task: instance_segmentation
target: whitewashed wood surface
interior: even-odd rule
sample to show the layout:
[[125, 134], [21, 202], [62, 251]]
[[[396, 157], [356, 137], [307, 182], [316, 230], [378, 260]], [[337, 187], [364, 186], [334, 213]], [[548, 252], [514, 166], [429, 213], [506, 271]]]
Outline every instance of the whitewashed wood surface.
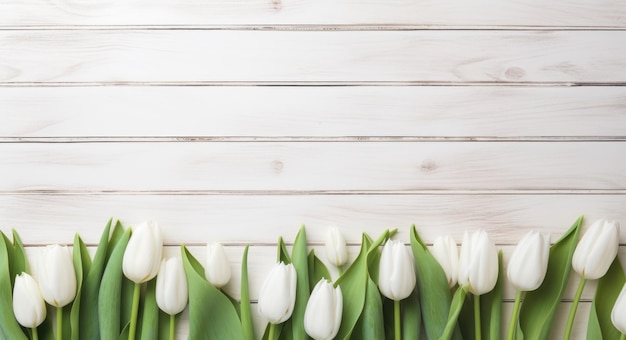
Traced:
[[[463, 231], [485, 227], [507, 258], [519, 238], [530, 229], [547, 230], [555, 241], [582, 213], [588, 222], [603, 217], [626, 222], [626, 2], [605, 0], [509, 1], [333, 1], [289, 0], [221, 2], [139, 1], [78, 1], [8, 0], [0, 2], [0, 228], [6, 232], [15, 227], [21, 234], [33, 259], [44, 243], [70, 243], [76, 231], [93, 247], [108, 217], [115, 217], [130, 225], [149, 218], [160, 221], [169, 253], [176, 253], [178, 244], [185, 243], [202, 259], [204, 243], [215, 240], [226, 244], [234, 272], [239, 273], [242, 246], [250, 243], [250, 276], [253, 300], [274, 259], [276, 240], [280, 234], [290, 243], [301, 225], [305, 223], [310, 244], [324, 261], [322, 244], [327, 225], [339, 225], [348, 240], [354, 257], [363, 231], [375, 236], [387, 228], [399, 228], [398, 238], [408, 243], [409, 226], [414, 223], [427, 242], [442, 234], [451, 234], [460, 242]], [[575, 338], [583, 340], [595, 284], [587, 285], [576, 321]], [[552, 334], [560, 338], [573, 292], [569, 286]], [[508, 320], [514, 294], [507, 284], [503, 320]], [[188, 319], [183, 317], [177, 334], [185, 339]], [[238, 274], [226, 289], [238, 296]], [[621, 246], [619, 257], [626, 262], [626, 247]], [[257, 329], [263, 329], [263, 320], [255, 315]]]

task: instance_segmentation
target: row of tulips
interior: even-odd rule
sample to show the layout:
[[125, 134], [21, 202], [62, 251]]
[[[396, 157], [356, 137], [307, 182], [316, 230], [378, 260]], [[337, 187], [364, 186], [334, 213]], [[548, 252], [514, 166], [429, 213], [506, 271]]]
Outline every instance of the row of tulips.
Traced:
[[[397, 230], [385, 231], [376, 241], [363, 233], [360, 255], [349, 266], [346, 242], [338, 228], [328, 229], [325, 261], [337, 267], [340, 276], [334, 283], [326, 267], [313, 251], [308, 251], [304, 226], [296, 237], [290, 255], [281, 237], [278, 243], [277, 261], [259, 292], [258, 311], [269, 322], [262, 339], [402, 339], [416, 339], [423, 335], [430, 339], [500, 339], [503, 274], [501, 254], [484, 229], [465, 234], [459, 251], [456, 243], [450, 236], [438, 237], [429, 250], [413, 227], [410, 236], [411, 248], [392, 238]], [[151, 221], [125, 230], [119, 222], [113, 228], [109, 220], [93, 260], [79, 236], [75, 237], [73, 250], [57, 245], [47, 246], [39, 260], [37, 280], [28, 274], [29, 267], [19, 235], [14, 230], [12, 243], [3, 233], [0, 239], [0, 297], [5, 301], [12, 300], [13, 313], [8, 313], [4, 304], [0, 305], [0, 337], [8, 339], [113, 339], [174, 339], [176, 319], [189, 303], [189, 339], [254, 339], [247, 273], [247, 246], [242, 259], [241, 298], [238, 302], [220, 289], [230, 281], [231, 269], [223, 247], [216, 243], [207, 245], [207, 257], [204, 267], [182, 244], [180, 256], [162, 259], [163, 242], [158, 226]], [[551, 337], [552, 323], [572, 269], [581, 277], [564, 333], [564, 339], [570, 339], [575, 313], [587, 280], [600, 280], [589, 317], [587, 338], [626, 339], [626, 279], [618, 258], [619, 224], [600, 219], [591, 225], [579, 242], [582, 217], [551, 247], [550, 237], [533, 230], [522, 238], [510, 258], [506, 274], [517, 293], [506, 339], [547, 339]], [[52, 327], [44, 301], [56, 310], [56, 326]]]

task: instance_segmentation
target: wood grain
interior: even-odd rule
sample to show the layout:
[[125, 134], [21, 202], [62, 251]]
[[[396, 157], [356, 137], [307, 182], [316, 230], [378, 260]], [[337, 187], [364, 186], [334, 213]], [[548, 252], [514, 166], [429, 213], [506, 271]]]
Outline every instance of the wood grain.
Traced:
[[96, 83], [153, 82], [249, 82], [258, 83], [287, 82], [353, 83], [358, 82], [414, 82], [419, 83], [442, 82], [535, 83], [547, 82], [620, 84], [626, 81], [626, 43], [626, 31], [519, 31], [315, 31], [299, 32], [277, 31], [131, 30], [77, 31], [36, 31], [0, 31], [0, 83], [92, 82]]
[[0, 137], [149, 137], [277, 137], [406, 136], [483, 138], [572, 137], [607, 137], [626, 136], [626, 87], [504, 87], [482, 86], [460, 87], [376, 87], [372, 86], [344, 87], [273, 87], [107, 86], [100, 87], [0, 87]]
[[[90, 194], [0, 194], [0, 226], [5, 232], [12, 228], [19, 230], [26, 244], [70, 243], [77, 231], [89, 245], [97, 245], [103, 225], [111, 217], [120, 218], [125, 225], [133, 225], [147, 219], [154, 219], [159, 222], [166, 241], [171, 244], [194, 244], [216, 240], [230, 245], [247, 244], [260, 245], [275, 244], [281, 234], [288, 243], [292, 241], [301, 225], [305, 224], [310, 245], [323, 244], [328, 225], [337, 225], [351, 244], [360, 244], [362, 231], [378, 236], [386, 228], [399, 228], [398, 238], [409, 240], [409, 226], [414, 223], [426, 242], [432, 242], [438, 235], [449, 234], [461, 241], [464, 231], [484, 227], [498, 244], [516, 244], [527, 231], [536, 229], [551, 233], [554, 240], [572, 225], [578, 216], [585, 214], [585, 226], [598, 218], [607, 218], [626, 222], [626, 194], [561, 194], [549, 195], [524, 193], [517, 194], [441, 194], [393, 195], [220, 195]], [[626, 232], [622, 232], [622, 243], [626, 245]]]
[[223, 25], [362, 25], [382, 26], [402, 25], [439, 26], [466, 26], [479, 27], [502, 26], [571, 26], [589, 29], [605, 27], [626, 27], [626, 7], [622, 1], [598, 0], [559, 0], [546, 2], [531, 0], [508, 2], [493, 0], [476, 0], [460, 2], [451, 0], [437, 1], [432, 0], [416, 2], [408, 0], [370, 1], [347, 0], [343, 1], [287, 0], [264, 1], [258, 0], [221, 2], [213, 0], [200, 2], [154, 1], [132, 0], [121, 2], [107, 0], [85, 3], [67, 0], [50, 2], [43, 0], [5, 0], [0, 5], [0, 22], [1, 26], [64, 25], [72, 26], [115, 25], [190, 25], [194, 26]]
[[328, 143], [322, 142], [283, 143], [195, 142], [183, 143], [166, 142], [162, 143], [0, 143], [0, 167], [4, 172], [0, 187], [0, 191], [57, 190], [240, 190], [244, 191], [265, 190], [311, 191], [338, 190], [471, 190], [492, 189], [509, 190], [532, 189], [626, 189], [626, 174], [622, 169], [626, 167], [626, 142], [593, 143], [532, 142], [528, 143], [502, 142], [495, 143], [465, 142]]

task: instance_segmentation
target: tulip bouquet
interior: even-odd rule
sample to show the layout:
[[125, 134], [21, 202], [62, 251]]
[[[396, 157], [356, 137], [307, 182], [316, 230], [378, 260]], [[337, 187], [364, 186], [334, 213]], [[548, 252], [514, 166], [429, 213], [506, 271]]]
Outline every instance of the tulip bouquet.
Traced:
[[[397, 230], [386, 230], [376, 240], [364, 232], [358, 256], [350, 263], [345, 239], [337, 227], [329, 228], [326, 240], [326, 257], [324, 262], [308, 247], [305, 227], [301, 227], [289, 252], [281, 236], [278, 240], [277, 259], [259, 292], [258, 311], [268, 324], [261, 339], [396, 339], [500, 339], [505, 333], [507, 340], [530, 339], [549, 339], [554, 336], [553, 322], [573, 269], [579, 279], [563, 337], [569, 339], [581, 294], [588, 279], [598, 281], [587, 325], [587, 339], [626, 339], [626, 277], [617, 256], [619, 224], [602, 219], [592, 224], [580, 240], [582, 217], [552, 245], [548, 234], [532, 231], [525, 235], [512, 252], [505, 272], [501, 253], [484, 229], [465, 233], [460, 249], [451, 236], [437, 237], [429, 248], [413, 226], [410, 231], [410, 247], [396, 238]], [[0, 304], [0, 339], [174, 339], [177, 320], [184, 310], [189, 310], [189, 339], [255, 339], [247, 271], [248, 246], [243, 253], [239, 302], [221, 290], [232, 279], [231, 267], [224, 247], [218, 243], [207, 243], [204, 265], [182, 244], [178, 256], [163, 258], [163, 241], [157, 224], [150, 221], [129, 229], [109, 221], [92, 258], [80, 236], [76, 234], [72, 249], [57, 244], [42, 248], [36, 271], [32, 276], [22, 241], [14, 230], [12, 241], [0, 232], [0, 298], [4, 303]], [[501, 316], [504, 276], [517, 291], [512, 313], [506, 329]], [[338, 277], [333, 278], [325, 262], [337, 268]]]

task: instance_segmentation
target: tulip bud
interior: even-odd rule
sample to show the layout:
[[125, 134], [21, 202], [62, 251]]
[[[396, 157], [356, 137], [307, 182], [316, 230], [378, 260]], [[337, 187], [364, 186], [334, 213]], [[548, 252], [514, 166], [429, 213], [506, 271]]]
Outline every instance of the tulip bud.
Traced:
[[34, 328], [40, 325], [46, 318], [46, 306], [38, 285], [36, 281], [28, 273], [22, 273], [16, 276], [13, 293], [13, 310], [16, 318], [20, 325], [27, 328]]
[[149, 281], [156, 276], [160, 267], [163, 243], [159, 228], [155, 222], [149, 221], [141, 224], [133, 231], [124, 253], [123, 260], [123, 274], [130, 280], [136, 283], [141, 283]]
[[618, 329], [622, 334], [626, 334], [626, 283], [622, 289], [614, 305], [612, 310], [611, 317], [612, 322], [616, 329]]
[[269, 274], [261, 288], [258, 299], [258, 309], [260, 315], [273, 324], [278, 324], [283, 322], [290, 318], [295, 304], [297, 276], [295, 268], [291, 263], [287, 265], [282, 262], [276, 264]]
[[545, 235], [535, 231], [529, 231], [519, 242], [512, 254], [508, 264], [507, 273], [509, 279], [514, 287], [520, 291], [532, 291], [537, 289], [542, 283], [546, 275], [548, 263], [550, 244], [550, 234]]
[[460, 253], [458, 280], [459, 285], [463, 287], [474, 295], [482, 295], [492, 290], [495, 286], [497, 281], [499, 265], [498, 264], [498, 253], [495, 245], [483, 229], [474, 232], [471, 236], [465, 231]]
[[388, 240], [383, 248], [380, 259], [379, 270], [379, 276], [378, 281], [379, 289], [384, 296], [395, 301], [406, 298], [411, 294], [415, 287], [416, 283], [416, 277], [413, 257], [410, 251], [406, 248], [404, 244], [395, 240]]
[[585, 279], [598, 279], [605, 275], [617, 254], [619, 242], [619, 224], [614, 221], [609, 221], [602, 219], [594, 222], [580, 240], [574, 252], [572, 260], [572, 268]]
[[39, 270], [37, 275], [41, 292], [43, 297], [47, 303], [55, 307], [62, 307], [73, 301], [76, 295], [77, 285], [72, 255], [67, 247], [58, 245], [48, 245], [44, 250], [39, 262]]
[[315, 340], [329, 340], [334, 338], [337, 334], [341, 323], [343, 306], [343, 301], [341, 289], [339, 286], [333, 288], [333, 284], [325, 279], [321, 279], [314, 288], [311, 294], [306, 307], [304, 318], [304, 327], [307, 334]]
[[341, 233], [338, 228], [333, 226], [329, 228], [327, 232], [325, 245], [327, 258], [331, 263], [337, 267], [341, 267], [346, 263], [348, 258], [348, 254], [347, 247], [345, 239]]
[[453, 238], [449, 236], [437, 237], [434, 242], [431, 252], [442, 268], [447, 278], [449, 287], [451, 288], [455, 286], [457, 282], [458, 266], [459, 258], [457, 245]]
[[219, 243], [207, 244], [207, 260], [205, 274], [208, 281], [216, 287], [220, 288], [226, 285], [230, 281], [231, 275], [231, 268], [224, 247]]
[[168, 314], [173, 315], [177, 314], [183, 311], [187, 304], [188, 298], [188, 289], [187, 282], [181, 257], [174, 257], [162, 261], [156, 281], [156, 301], [159, 308]]

